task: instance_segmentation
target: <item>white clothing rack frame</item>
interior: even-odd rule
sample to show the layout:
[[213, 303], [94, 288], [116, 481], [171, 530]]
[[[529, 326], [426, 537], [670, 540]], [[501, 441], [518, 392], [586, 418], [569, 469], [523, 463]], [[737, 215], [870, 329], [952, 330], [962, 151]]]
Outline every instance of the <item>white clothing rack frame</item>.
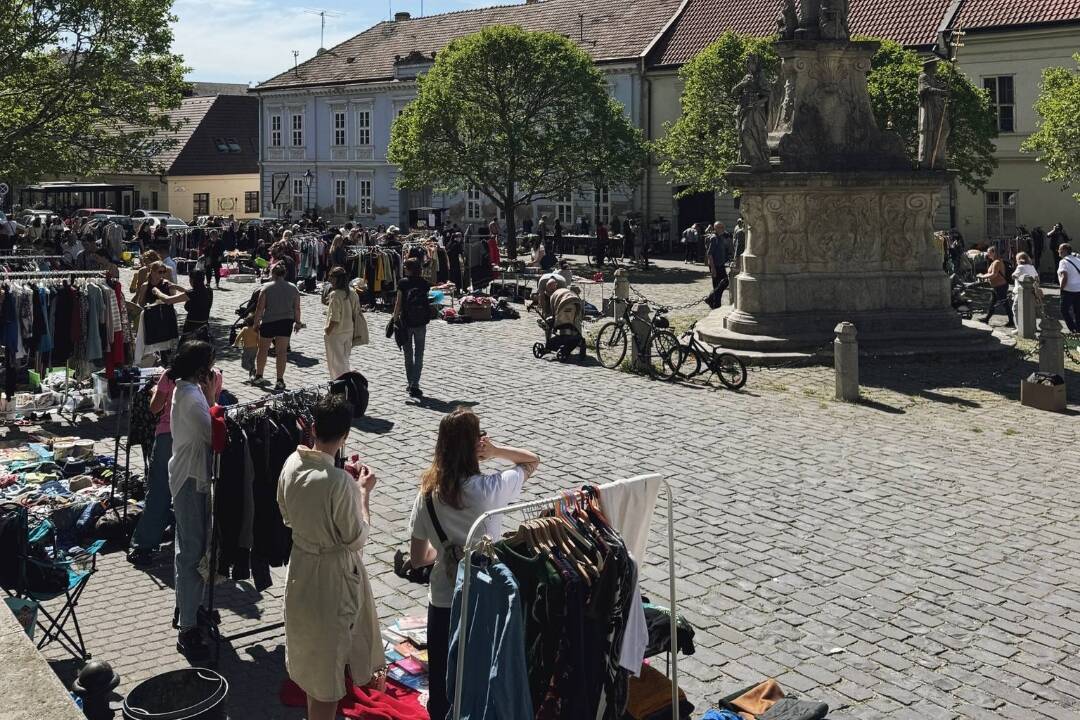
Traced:
[[[676, 595], [673, 510], [674, 506], [673, 492], [668, 481], [658, 474], [646, 474], [618, 481], [619, 486], [658, 480], [666, 498], [668, 547], [670, 624], [669, 654], [671, 659], [672, 715], [673, 720], [679, 719], [677, 643], [677, 599]], [[464, 571], [458, 627], [468, 628], [469, 608], [469, 598], [473, 552], [480, 538], [475, 537], [478, 531], [490, 517], [518, 512], [525, 513], [553, 506], [565, 501], [561, 495], [516, 504], [482, 513], [473, 523], [467, 536], [463, 552]], [[464, 678], [467, 633], [459, 632], [455, 675], [452, 720], [461, 720], [461, 690]], [[576, 496], [580, 496], [580, 491], [574, 491]], [[641, 575], [639, 566], [639, 585]], [[607, 486], [602, 484], [601, 491]]]

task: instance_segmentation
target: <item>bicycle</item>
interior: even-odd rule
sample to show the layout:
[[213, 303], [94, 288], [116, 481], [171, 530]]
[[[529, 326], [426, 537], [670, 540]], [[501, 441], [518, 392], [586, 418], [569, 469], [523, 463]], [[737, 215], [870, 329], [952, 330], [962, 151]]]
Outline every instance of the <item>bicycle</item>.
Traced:
[[[665, 307], [656, 307], [649, 322], [650, 332], [641, 345], [636, 345], [639, 355], [649, 355], [649, 374], [654, 377], [667, 380], [674, 377], [674, 369], [665, 361], [671, 357], [671, 351], [680, 346], [677, 338], [668, 328], [668, 321], [663, 315], [670, 309]], [[630, 324], [633, 319], [630, 303], [626, 303], [622, 317], [604, 324], [596, 336], [596, 354], [601, 365], [609, 369], [615, 369], [623, 362], [631, 339], [637, 343]]]
[[698, 340], [694, 332], [696, 322], [683, 334], [684, 338], [689, 337], [689, 343], [679, 345], [669, 351], [669, 356], [665, 358], [666, 364], [673, 369], [676, 377], [687, 380], [709, 371], [710, 375], [707, 381], [715, 374], [726, 387], [734, 390], [741, 389], [747, 382], [747, 372], [745, 364], [737, 355], [704, 345]]

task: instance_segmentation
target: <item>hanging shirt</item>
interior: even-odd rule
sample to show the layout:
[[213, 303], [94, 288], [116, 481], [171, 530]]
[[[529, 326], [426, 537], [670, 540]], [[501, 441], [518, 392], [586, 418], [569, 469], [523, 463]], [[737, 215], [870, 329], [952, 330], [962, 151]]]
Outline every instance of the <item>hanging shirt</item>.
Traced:
[[199, 492], [207, 492], [209, 485], [211, 453], [211, 422], [208, 403], [200, 385], [183, 380], [178, 380], [173, 394], [170, 421], [173, 440], [173, 453], [168, 463], [170, 492], [174, 497], [189, 479], [195, 481]]

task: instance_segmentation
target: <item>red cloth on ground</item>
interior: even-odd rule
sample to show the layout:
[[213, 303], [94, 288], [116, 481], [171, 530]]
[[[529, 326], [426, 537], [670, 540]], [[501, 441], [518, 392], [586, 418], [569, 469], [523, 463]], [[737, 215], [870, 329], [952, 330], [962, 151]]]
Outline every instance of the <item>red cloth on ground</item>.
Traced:
[[[366, 688], [357, 687], [346, 677], [347, 690], [345, 697], [339, 702], [338, 713], [348, 718], [359, 720], [430, 720], [426, 709], [419, 704], [419, 694], [388, 681], [386, 692]], [[279, 697], [283, 705], [295, 707], [306, 707], [306, 693], [286, 676], [279, 691]]]

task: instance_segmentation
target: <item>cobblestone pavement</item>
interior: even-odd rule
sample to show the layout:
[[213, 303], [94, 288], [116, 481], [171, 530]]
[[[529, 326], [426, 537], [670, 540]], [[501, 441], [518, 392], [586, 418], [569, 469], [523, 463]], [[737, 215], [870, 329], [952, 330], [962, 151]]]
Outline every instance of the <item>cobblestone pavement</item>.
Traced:
[[[369, 314], [374, 344], [354, 352], [353, 362], [370, 380], [372, 405], [349, 443], [379, 474], [367, 561], [383, 621], [423, 609], [423, 590], [400, 582], [391, 572], [393, 551], [406, 539], [406, 519], [442, 413], [460, 403], [473, 404], [493, 438], [539, 451], [544, 465], [528, 487], [528, 496], [648, 472], [663, 472], [674, 486], [679, 606], [697, 629], [697, 654], [679, 661], [681, 684], [701, 714], [720, 696], [772, 675], [788, 689], [830, 703], [833, 718], [1080, 718], [1080, 535], [1075, 418], [1038, 413], [1013, 402], [1023, 365], [1007, 368], [1006, 378], [981, 390], [956, 386], [991, 374], [977, 363], [878, 372], [883, 398], [852, 406], [832, 401], [830, 373], [817, 369], [787, 370], [792, 386], [766, 372], [753, 373], [743, 393], [663, 383], [598, 367], [534, 359], [528, 349], [540, 334], [532, 319], [452, 326], [439, 322], [430, 326], [423, 386], [430, 399], [420, 404], [406, 397], [401, 353], [379, 333], [386, 316]], [[153, 674], [184, 665], [173, 648], [171, 566], [167, 551], [151, 572], [137, 572], [116, 552], [104, 557], [79, 609], [87, 644], [96, 657], [112, 662], [123, 677], [122, 693]], [[230, 680], [232, 718], [300, 718], [301, 712], [281, 708], [276, 694], [284, 673], [283, 633], [275, 630], [223, 645], [220, 667]], [[220, 592], [224, 633], [234, 633], [280, 619], [280, 572], [274, 587], [261, 595], [246, 584]], [[632, 281], [647, 296], [671, 305], [691, 301], [708, 289], [703, 267], [662, 262], [658, 271]], [[308, 327], [295, 338], [287, 378], [290, 388], [324, 380], [318, 297], [306, 296], [302, 305]], [[667, 558], [663, 516], [657, 516], [651, 535], [655, 549], [643, 573], [645, 593], [658, 600], [665, 597]], [[252, 287], [227, 282], [215, 298], [215, 317], [226, 327]], [[244, 401], [263, 392], [240, 383], [239, 357], [230, 349], [222, 357], [228, 387]], [[79, 429], [109, 437], [111, 425]]]

